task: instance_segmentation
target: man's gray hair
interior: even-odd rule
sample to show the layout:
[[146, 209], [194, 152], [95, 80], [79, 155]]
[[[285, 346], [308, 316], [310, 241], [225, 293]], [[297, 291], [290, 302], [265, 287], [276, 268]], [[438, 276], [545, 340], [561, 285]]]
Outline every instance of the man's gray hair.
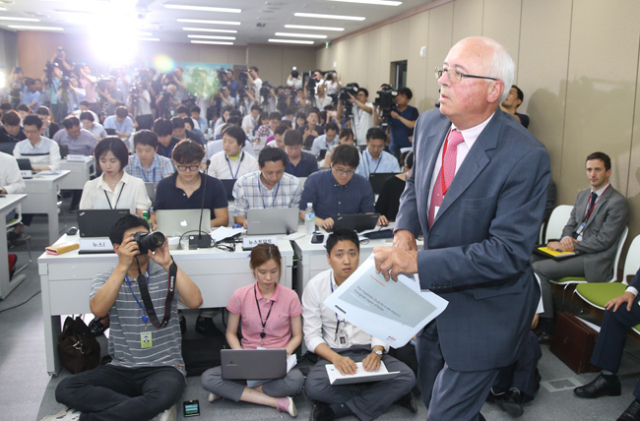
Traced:
[[504, 83], [504, 89], [501, 97], [498, 103], [502, 103], [507, 98], [510, 89], [513, 83], [515, 70], [515, 63], [506, 49], [496, 41], [487, 37], [469, 37], [482, 41], [487, 48], [493, 50], [494, 54], [486, 69], [489, 76], [497, 78]]

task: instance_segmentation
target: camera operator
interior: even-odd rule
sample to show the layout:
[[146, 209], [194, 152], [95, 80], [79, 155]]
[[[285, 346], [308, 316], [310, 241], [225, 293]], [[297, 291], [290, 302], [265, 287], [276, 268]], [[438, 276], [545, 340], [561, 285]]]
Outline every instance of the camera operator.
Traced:
[[[115, 223], [109, 236], [118, 259], [117, 265], [108, 271], [97, 274], [93, 281], [90, 296], [90, 308], [97, 318], [110, 317], [109, 349], [113, 359], [109, 364], [63, 379], [56, 388], [56, 400], [70, 408], [51, 419], [95, 419], [94, 414], [99, 414], [100, 420], [149, 420], [161, 414], [158, 419], [175, 419], [175, 405], [185, 389], [185, 367], [180, 346], [182, 340], [179, 323], [178, 301], [193, 309], [200, 307], [203, 301], [199, 288], [176, 264], [170, 253], [166, 236], [161, 241], [149, 236], [149, 224], [142, 218], [132, 215], [125, 215]], [[148, 322], [164, 316], [168, 317], [168, 325], [150, 326]], [[149, 320], [150, 309], [143, 301], [141, 289], [154, 305], [153, 317]], [[166, 316], [162, 307], [165, 301], [168, 309]], [[176, 293], [168, 280], [174, 279]], [[146, 243], [152, 243], [152, 249]], [[173, 411], [173, 418], [168, 417]]]
[[181, 102], [176, 99], [177, 89], [176, 85], [170, 84], [159, 94], [156, 100], [156, 106], [158, 114], [157, 117], [162, 118], [170, 119], [174, 115], [176, 107], [181, 105]]
[[151, 101], [151, 96], [148, 87], [148, 83], [146, 79], [140, 78], [139, 81], [133, 83], [129, 93], [129, 106], [137, 120], [141, 117], [152, 120]]
[[72, 73], [72, 66], [66, 60], [66, 52], [63, 47], [59, 46], [57, 50], [53, 57], [52, 56], [51, 61], [55, 64], [61, 69], [63, 76], [70, 77]]
[[229, 107], [231, 108], [235, 108], [236, 106], [236, 100], [237, 99], [232, 96], [231, 95], [230, 90], [228, 86], [222, 86], [220, 89], [220, 94], [219, 92], [218, 96], [224, 105], [223, 108]]
[[189, 95], [186, 84], [183, 81], [183, 69], [180, 67], [176, 67], [174, 71], [164, 75], [162, 80], [162, 84], [166, 86], [174, 85], [176, 89], [175, 93], [173, 95], [173, 99], [181, 104], [189, 99]]
[[272, 85], [268, 81], [264, 81], [258, 98], [262, 99], [261, 105], [264, 110], [270, 113], [278, 111], [277, 104], [277, 95]]
[[8, 93], [9, 101], [13, 109], [16, 109], [22, 102], [22, 93], [25, 87], [25, 79], [21, 67], [15, 67], [9, 76], [7, 85], [8, 87]]
[[248, 116], [251, 112], [252, 108], [255, 106], [259, 107], [255, 100], [252, 89], [246, 90], [239, 88], [239, 98], [238, 109], [241, 113], [243, 117]]
[[337, 72], [332, 71], [326, 73], [325, 78], [325, 94], [330, 97], [332, 97], [337, 104], [337, 96], [341, 88], [340, 81], [339, 83]]
[[105, 83], [98, 83], [97, 89], [103, 104], [103, 117], [111, 116], [115, 114], [116, 103], [120, 102], [124, 102], [124, 96], [122, 91], [117, 88], [116, 76], [110, 75], [105, 81]]
[[[352, 93], [348, 93], [348, 102], [352, 104], [352, 115], [350, 119], [355, 137], [357, 146], [361, 146], [366, 145], [366, 136], [367, 132], [373, 125], [373, 104], [368, 101], [368, 90], [364, 88], [358, 88], [355, 98]], [[338, 112], [337, 117], [340, 121], [345, 111], [341, 100], [338, 106]]]
[[37, 109], [41, 102], [41, 93], [37, 89], [36, 81], [30, 77], [25, 80], [25, 87], [22, 92], [22, 98], [21, 103], [28, 105], [32, 109]]
[[130, 81], [127, 75], [127, 69], [124, 67], [119, 67], [113, 70], [113, 75], [116, 79], [116, 86], [123, 94], [124, 99], [122, 102], [128, 103], [129, 97], [129, 93]]
[[[396, 107], [391, 111], [390, 138], [390, 151], [399, 157], [402, 148], [407, 148], [413, 146], [408, 134], [409, 129], [414, 128], [416, 121], [419, 116], [419, 111], [415, 107], [408, 105], [412, 98], [412, 91], [406, 87], [398, 90], [395, 100]], [[380, 123], [380, 120], [377, 105], [374, 114], [374, 123], [377, 127]]]
[[85, 91], [79, 88], [77, 79], [74, 77], [71, 78], [63, 77], [60, 83], [60, 87], [57, 94], [58, 105], [60, 113], [66, 116], [79, 108], [79, 102], [83, 100], [85, 96]]
[[226, 80], [228, 88], [229, 88], [231, 97], [236, 98], [238, 94], [239, 85], [238, 81], [234, 79], [234, 72], [231, 68], [226, 71]]
[[[323, 111], [325, 107], [331, 105], [333, 102], [333, 98], [326, 96], [325, 91], [325, 85], [321, 84], [316, 84], [316, 95], [311, 98], [309, 98], [307, 102], [308, 102], [310, 106], [316, 108]], [[307, 88], [303, 91], [306, 98], [307, 92]]]
[[62, 71], [55, 63], [47, 62], [45, 69], [45, 83], [46, 89], [49, 99], [50, 107], [55, 121], [61, 121], [67, 113], [65, 111], [67, 110], [59, 108], [58, 94], [62, 77]]
[[287, 86], [294, 88], [296, 90], [301, 90], [303, 86], [302, 78], [298, 71], [294, 68], [289, 76], [288, 75], [287, 82]]
[[260, 99], [260, 94], [263, 83], [259, 76], [259, 71], [257, 67], [253, 66], [244, 72], [248, 75], [247, 80], [247, 86], [253, 90], [254, 102], [258, 102]]
[[91, 74], [91, 70], [88, 65], [84, 64], [78, 66], [80, 75], [80, 83], [81, 87], [85, 90], [85, 99], [89, 104], [90, 109], [94, 112], [98, 110], [97, 101], [96, 90], [97, 78]]

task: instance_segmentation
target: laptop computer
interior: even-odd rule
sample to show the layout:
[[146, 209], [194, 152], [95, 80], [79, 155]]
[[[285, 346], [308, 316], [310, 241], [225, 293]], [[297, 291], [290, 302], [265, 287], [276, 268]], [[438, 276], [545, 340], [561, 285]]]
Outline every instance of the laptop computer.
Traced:
[[358, 232], [375, 228], [380, 214], [376, 213], [372, 214], [357, 214], [343, 215], [339, 217], [334, 220], [333, 231], [340, 228], [345, 228], [357, 231]]
[[80, 237], [84, 238], [103, 237], [108, 237], [114, 224], [124, 215], [129, 214], [129, 210], [125, 209], [98, 209], [93, 209], [91, 210], [79, 210], [77, 215]]
[[168, 237], [176, 236], [179, 237], [188, 232], [193, 232], [197, 234], [200, 226], [203, 232], [207, 233], [211, 232], [210, 223], [211, 218], [210, 209], [204, 209], [202, 213], [202, 224], [200, 217], [201, 213], [201, 209], [179, 209], [175, 210], [156, 210], [157, 224], [157, 230], [163, 233]]
[[147, 194], [152, 203], [155, 201], [156, 188], [154, 182], [144, 182]]
[[374, 194], [380, 194], [385, 181], [392, 177], [396, 175], [396, 173], [373, 173], [369, 175], [369, 181], [371, 185]]
[[298, 228], [299, 210], [296, 208], [279, 208], [277, 209], [249, 209], [247, 215], [247, 235], [286, 234], [297, 232]]
[[28, 159], [20, 158], [22, 159], [17, 159], [18, 164], [19, 168], [21, 171], [25, 171], [28, 170], [33, 171], [33, 168], [30, 160]]
[[227, 197], [227, 200], [234, 200], [232, 193], [234, 185], [235, 185], [236, 179], [221, 179], [220, 181], [222, 182], [223, 186], [225, 189]]
[[262, 349], [258, 350], [250, 349], [221, 349], [221, 370], [222, 378], [226, 380], [260, 380], [284, 378], [286, 375], [286, 349]]

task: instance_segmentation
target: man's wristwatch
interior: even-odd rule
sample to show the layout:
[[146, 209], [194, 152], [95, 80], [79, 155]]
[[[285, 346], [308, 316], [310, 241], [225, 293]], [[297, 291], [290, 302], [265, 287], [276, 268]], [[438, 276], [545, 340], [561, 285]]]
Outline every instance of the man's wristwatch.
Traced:
[[372, 352], [379, 356], [381, 358], [382, 358], [383, 352], [379, 350], [373, 350]]

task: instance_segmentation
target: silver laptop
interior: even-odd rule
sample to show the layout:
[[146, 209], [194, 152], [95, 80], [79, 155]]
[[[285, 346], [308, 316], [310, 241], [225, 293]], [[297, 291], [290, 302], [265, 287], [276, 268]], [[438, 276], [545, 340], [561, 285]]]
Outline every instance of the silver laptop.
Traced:
[[[181, 209], [177, 210], [156, 210], [157, 224], [157, 230], [163, 233], [169, 237], [177, 237], [181, 236], [187, 232], [192, 232], [197, 235], [201, 220], [200, 217], [201, 213], [201, 209]], [[207, 233], [211, 232], [210, 223], [211, 218], [210, 209], [205, 209], [202, 213], [202, 231]]]
[[276, 209], [252, 209], [248, 210], [247, 219], [247, 235], [285, 234], [297, 232], [298, 228], [299, 210], [296, 208], [280, 208]]
[[155, 196], [156, 190], [155, 183], [153, 182], [144, 182], [147, 194], [152, 203], [155, 201]]
[[286, 349], [263, 349], [259, 350], [249, 349], [221, 349], [221, 364], [222, 378], [226, 380], [259, 380], [284, 378], [286, 375]]

